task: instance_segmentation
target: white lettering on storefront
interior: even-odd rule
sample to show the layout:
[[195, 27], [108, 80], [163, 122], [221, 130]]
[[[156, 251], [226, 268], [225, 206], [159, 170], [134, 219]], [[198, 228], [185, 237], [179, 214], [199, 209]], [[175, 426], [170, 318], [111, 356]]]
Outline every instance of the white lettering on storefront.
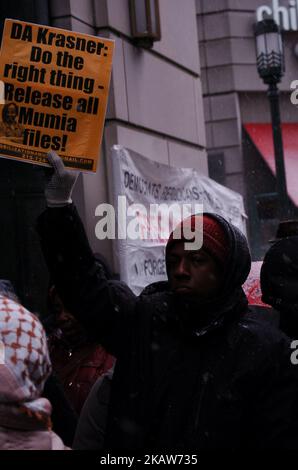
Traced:
[[282, 30], [289, 31], [298, 31], [298, 0], [289, 0], [288, 7], [279, 5], [279, 0], [272, 0], [272, 7], [266, 5], [262, 5], [256, 9], [256, 13], [257, 17], [257, 21], [261, 21], [267, 17], [272, 17]]

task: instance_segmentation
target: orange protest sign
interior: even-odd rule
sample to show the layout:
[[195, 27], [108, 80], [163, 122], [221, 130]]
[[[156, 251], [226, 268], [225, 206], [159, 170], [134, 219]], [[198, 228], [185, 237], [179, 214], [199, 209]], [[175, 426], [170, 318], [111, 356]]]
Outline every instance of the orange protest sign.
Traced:
[[46, 153], [53, 149], [61, 156], [68, 167], [95, 172], [102, 138], [108, 95], [114, 45], [114, 41], [71, 31], [9, 19], [5, 21], [0, 58], [0, 80], [5, 84], [5, 104], [0, 104], [0, 156], [41, 164], [47, 164]]

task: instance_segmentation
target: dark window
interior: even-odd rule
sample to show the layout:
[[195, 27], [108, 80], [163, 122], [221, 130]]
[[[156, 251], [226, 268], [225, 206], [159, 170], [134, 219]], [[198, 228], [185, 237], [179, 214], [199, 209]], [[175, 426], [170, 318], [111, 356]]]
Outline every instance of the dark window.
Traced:
[[16, 19], [40, 24], [49, 24], [49, 17], [48, 0], [1, 0], [0, 11], [0, 34], [2, 38], [2, 36], [5, 17], [6, 18]]
[[[44, 172], [43, 168], [30, 164], [17, 162], [12, 160], [0, 158], [0, 207], [1, 219], [0, 242], [0, 278], [11, 280], [21, 300], [26, 307], [37, 313], [43, 314], [46, 308], [48, 275], [41, 251], [37, 234], [35, 230], [36, 218], [45, 207], [44, 194]], [[1, 0], [0, 9], [0, 35], [2, 35], [5, 17], [41, 24], [49, 24], [48, 5], [48, 0]]]
[[222, 153], [216, 153], [208, 154], [208, 163], [209, 177], [221, 184], [225, 186], [225, 168], [224, 153], [220, 152]]

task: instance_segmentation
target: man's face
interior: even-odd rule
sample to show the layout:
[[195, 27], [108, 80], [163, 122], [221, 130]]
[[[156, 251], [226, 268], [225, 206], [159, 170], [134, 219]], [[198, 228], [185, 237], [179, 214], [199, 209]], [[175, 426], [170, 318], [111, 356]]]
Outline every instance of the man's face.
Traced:
[[184, 249], [184, 242], [181, 241], [174, 244], [169, 250], [167, 258], [168, 270], [168, 275], [171, 288], [176, 294], [194, 296], [205, 300], [210, 298], [216, 294], [222, 282], [222, 274], [217, 263], [203, 248], [197, 251], [187, 250]]
[[16, 110], [14, 106], [9, 106], [7, 109], [7, 122], [9, 123], [13, 123], [15, 120], [17, 115]]

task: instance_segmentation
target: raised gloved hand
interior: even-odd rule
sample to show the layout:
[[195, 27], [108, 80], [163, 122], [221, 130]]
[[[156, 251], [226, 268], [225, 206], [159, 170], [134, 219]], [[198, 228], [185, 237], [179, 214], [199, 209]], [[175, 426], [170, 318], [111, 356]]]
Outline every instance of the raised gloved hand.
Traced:
[[62, 207], [71, 203], [72, 203], [71, 195], [76, 181], [79, 174], [79, 172], [71, 170], [67, 170], [64, 165], [63, 161], [56, 152], [52, 151], [48, 153], [48, 160], [54, 171], [45, 189], [45, 195], [48, 207]]

